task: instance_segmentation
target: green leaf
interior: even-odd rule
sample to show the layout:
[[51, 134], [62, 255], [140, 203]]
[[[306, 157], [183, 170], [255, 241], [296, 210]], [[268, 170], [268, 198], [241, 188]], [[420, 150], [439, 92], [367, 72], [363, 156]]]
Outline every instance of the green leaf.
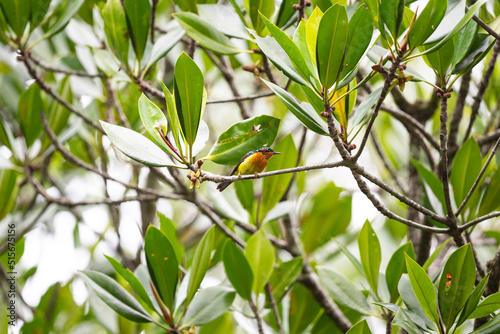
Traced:
[[306, 287], [300, 284], [295, 284], [290, 295], [289, 327], [289, 334], [301, 334], [314, 320], [318, 314], [321, 308], [320, 306], [311, 293]]
[[42, 22], [49, 8], [51, 0], [37, 0], [31, 2], [31, 9], [30, 30], [32, 31]]
[[181, 29], [173, 29], [156, 40], [152, 48], [151, 55], [147, 65], [143, 71], [145, 73], [156, 63], [162, 58], [181, 40], [185, 33], [185, 31]]
[[[320, 90], [318, 73], [317, 73], [315, 61], [310, 54], [310, 53], [305, 51], [309, 46], [307, 42], [307, 23], [305, 20], [301, 20], [299, 25], [296, 29], [293, 35], [293, 40], [301, 52], [301, 53], [308, 68], [308, 71], [311, 75], [310, 79], [314, 84], [316, 90]], [[315, 39], [314, 41], [314, 49], [315, 47]]]
[[183, 11], [191, 12], [196, 14], [197, 12], [197, 0], [174, 0], [174, 3]]
[[323, 313], [316, 322], [313, 327], [310, 333], [313, 334], [340, 334], [344, 332], [340, 330], [340, 329], [333, 321], [328, 314], [327, 314], [323, 312]]
[[405, 258], [405, 254], [407, 254], [413, 259], [415, 259], [415, 255], [412, 242], [407, 242], [396, 250], [389, 261], [386, 270], [385, 274], [388, 290], [389, 288], [391, 302], [396, 302], [399, 296], [398, 285], [400, 279], [403, 273], [407, 273], [406, 266]]
[[346, 334], [372, 334], [372, 333], [365, 318], [354, 325]]
[[319, 134], [327, 136], [328, 134], [328, 129], [326, 124], [318, 115], [312, 108], [307, 108], [310, 110], [306, 110], [303, 105], [299, 104], [291, 94], [279, 86], [267, 81], [262, 79], [266, 84], [295, 116], [309, 129]]
[[170, 124], [172, 137], [173, 137], [177, 148], [181, 150], [182, 147], [181, 142], [181, 137], [183, 138], [184, 134], [182, 133], [180, 125], [177, 111], [174, 100], [172, 95], [168, 89], [162, 81], [160, 81], [165, 97], [166, 104], [167, 110], [168, 123]]
[[[445, 44], [441, 48], [434, 52], [423, 56], [424, 61], [437, 73], [440, 78], [443, 82], [447, 74], [453, 59], [454, 49], [454, 40], [450, 40]], [[423, 46], [421, 50], [424, 50], [432, 47], [435, 44], [428, 44], [430, 45]]]
[[478, 34], [475, 39], [469, 51], [466, 55], [456, 66], [453, 71], [453, 74], [464, 74], [478, 64], [489, 52], [495, 43], [495, 41], [490, 42], [490, 35], [486, 34]]
[[476, 330], [470, 333], [473, 334], [495, 334], [499, 332], [500, 330], [500, 315], [496, 315], [493, 319]]
[[405, 255], [408, 274], [413, 291], [421, 307], [426, 315], [437, 325], [439, 324], [439, 316], [437, 312], [437, 304], [436, 291], [429, 277], [423, 269], [412, 259], [407, 255]]
[[128, 58], [129, 44], [127, 24], [124, 7], [123, 8], [120, 0], [110, 0], [105, 3], [102, 13], [104, 24], [104, 29], [109, 45], [121, 63], [128, 69]]
[[1, 7], [2, 7], [7, 21], [18, 38], [21, 39], [30, 17], [30, 12], [31, 8], [30, 1], [24, 0], [1, 0], [0, 3]]
[[253, 287], [253, 291], [258, 295], [262, 290], [269, 279], [273, 271], [275, 260], [275, 251], [270, 241], [267, 239], [263, 230], [261, 228], [249, 238], [245, 250], [245, 255], [251, 267], [254, 276]]
[[407, 314], [405, 310], [403, 308], [399, 308], [393, 320], [392, 324], [399, 327], [403, 329], [409, 334], [421, 334], [421, 331], [410, 318]]
[[325, 12], [321, 20], [318, 31], [316, 50], [316, 60], [320, 81], [325, 89], [329, 89], [339, 78], [343, 63], [349, 28], [346, 10], [343, 6], [336, 4]]
[[333, 240], [337, 245], [342, 253], [347, 257], [352, 264], [353, 264], [360, 274], [364, 275], [363, 269], [361, 264], [357, 258], [341, 243], [339, 242], [335, 239], [333, 239]]
[[303, 257], [297, 257], [289, 261], [281, 263], [273, 272], [269, 280], [270, 287], [276, 302], [280, 303], [279, 302], [284, 296], [291, 286], [296, 280], [302, 271], [303, 261]]
[[415, 21], [409, 32], [409, 40], [410, 49], [413, 49], [425, 43], [425, 42], [433, 33], [443, 18], [446, 12], [447, 5], [447, 1], [435, 0], [430, 0]]
[[492, 314], [500, 309], [500, 292], [497, 292], [487, 297], [476, 306], [478, 307], [474, 309], [472, 313], [468, 316], [468, 319], [472, 319], [484, 317], [488, 315]]
[[378, 238], [369, 221], [367, 220], [360, 231], [357, 238], [360, 254], [360, 258], [364, 273], [367, 280], [374, 293], [377, 294], [378, 281], [381, 259], [381, 250]]
[[370, 10], [361, 4], [358, 8], [349, 21], [349, 27], [346, 45], [346, 53], [343, 64], [344, 64], [339, 78], [344, 78], [345, 76], [356, 68], [358, 63], [369, 47], [373, 32], [373, 28]]
[[[380, 14], [383, 24], [385, 24], [391, 33], [392, 37], [396, 40], [399, 36], [398, 33], [401, 27], [401, 22], [402, 22], [405, 3], [405, 0], [381, 0], [380, 5]], [[383, 29], [382, 25], [379, 29]]]
[[104, 255], [110, 263], [118, 274], [124, 278], [137, 293], [142, 300], [153, 310], [155, 309], [145, 289], [136, 276], [129, 269], [124, 267], [115, 259], [111, 257]]
[[[458, 327], [470, 317], [472, 317], [472, 313], [478, 309], [477, 307], [480, 300], [487, 285], [489, 279], [490, 273], [488, 273], [480, 282], [474, 289], [467, 301], [461, 313], [456, 326]], [[493, 312], [500, 309], [500, 299], [497, 301], [499, 302]]]
[[456, 65], [464, 58], [469, 51], [476, 36], [478, 31], [478, 26], [476, 22], [472, 21], [466, 24], [464, 28], [457, 33], [453, 38], [454, 50], [454, 55], [452, 61], [452, 69], [454, 69]]
[[[48, 117], [48, 123], [50, 127], [56, 135], [60, 134], [64, 128], [68, 125], [68, 121], [71, 115], [71, 111], [65, 107], [55, 100], [52, 100], [49, 110]], [[60, 83], [58, 91], [59, 96], [65, 100], [69, 103], [73, 103], [73, 94], [69, 80], [69, 76], [66, 76]], [[42, 151], [47, 148], [51, 145], [51, 143], [47, 136], [44, 136], [42, 143]]]
[[186, 300], [185, 305], [187, 307], [198, 289], [208, 269], [210, 261], [211, 255], [214, 245], [214, 226], [206, 232], [199, 243], [197, 247], [193, 258], [189, 280]]
[[443, 323], [447, 329], [451, 328], [458, 314], [466, 302], [475, 285], [476, 270], [475, 263], [470, 244], [467, 244], [454, 251], [448, 259], [444, 267], [438, 287], [438, 296], [440, 313]]
[[253, 214], [254, 191], [253, 186], [253, 180], [243, 180], [234, 184], [237, 197], [244, 209], [251, 215]]
[[227, 277], [239, 295], [246, 300], [251, 300], [254, 277], [250, 266], [242, 250], [241, 250], [235, 245], [233, 241], [228, 240], [224, 247], [222, 258]]
[[127, 128], [100, 121], [102, 127], [106, 134], [114, 145], [123, 153], [132, 159], [149, 166], [156, 166], [160, 167], [165, 166], [172, 166], [172, 163], [167, 154], [154, 143], [142, 135], [134, 131]]
[[89, 270], [81, 271], [82, 277], [90, 288], [96, 292], [100, 299], [101, 299], [116, 312], [122, 316], [134, 322], [150, 322], [154, 321], [151, 317], [138, 301], [118, 283], [109, 277], [99, 272]]
[[0, 188], [1, 194], [3, 194], [0, 198], [0, 220], [4, 218], [14, 207], [17, 200], [17, 195], [19, 190], [19, 186], [17, 182], [19, 172], [9, 169], [2, 169], [0, 172]]
[[433, 172], [429, 170], [420, 162], [416, 160], [412, 159], [411, 162], [417, 170], [422, 184], [428, 198], [431, 204], [435, 211], [439, 214], [446, 214], [446, 208], [443, 187], [441, 182], [438, 178]]
[[39, 136], [42, 129], [42, 126], [40, 116], [40, 111], [44, 109], [43, 103], [41, 97], [39, 88], [37, 84], [32, 84], [28, 89], [22, 92], [19, 100], [18, 109], [20, 126], [26, 142], [26, 146], [30, 147]]
[[152, 225], [150, 225], [147, 230], [145, 237], [145, 251], [148, 270], [152, 281], [163, 301], [170, 311], [173, 311], [176, 289], [178, 278], [178, 264], [176, 258], [175, 252], [168, 238], [157, 228]]
[[201, 119], [204, 82], [203, 74], [196, 64], [188, 55], [183, 52], [178, 58], [175, 66], [174, 83], [174, 99], [180, 125], [188, 145], [193, 146]]
[[[265, 178], [264, 177], [263, 186], [261, 208], [263, 218], [282, 198], [291, 180], [293, 175], [292, 173], [288, 173]], [[298, 152], [295, 146], [292, 135], [290, 133], [280, 141], [274, 148], [275, 151], [282, 153], [279, 159], [271, 159], [268, 164], [267, 171], [275, 171], [293, 167], [297, 164]]]
[[271, 17], [275, 10], [274, 1], [258, 0], [245, 0], [244, 2], [247, 8], [248, 13], [250, 17], [253, 27], [257, 33], [261, 36], [265, 26], [263, 20], [264, 17], [269, 18]]
[[256, 43], [262, 51], [277, 68], [284, 73], [287, 77], [296, 82], [304, 86], [309, 86], [308, 82], [298, 73], [294, 66], [291, 62], [289, 56], [276, 40], [270, 36], [263, 38], [254, 33], [255, 32], [249, 31], [254, 38]]
[[422, 267], [425, 271], [427, 271], [432, 263], [446, 246], [452, 239], [451, 237], [446, 240], [440, 245], [436, 248], [426, 261]]
[[363, 98], [363, 100], [351, 114], [349, 115], [351, 119], [348, 124], [351, 124], [351, 130], [358, 125], [363, 123], [366, 121], [365, 117], [375, 104], [379, 97], [383, 87], [379, 87], [372, 92], [367, 96]]
[[383, 40], [387, 40], [385, 33], [385, 28], [383, 24], [384, 21], [381, 19], [380, 12], [380, 1], [378, 0], [365, 0], [364, 2], [368, 7], [370, 11], [372, 17], [372, 21], [374, 25], [380, 32], [381, 36]]
[[124, 0], [124, 6], [128, 25], [128, 29], [137, 59], [140, 61], [143, 57], [148, 37], [148, 33], [150, 20], [151, 6], [149, 0]]
[[[437, 331], [437, 327], [431, 319], [426, 315], [419, 302], [414, 292], [410, 282], [409, 276], [405, 274], [401, 278], [399, 282], [398, 287], [401, 298], [406, 306], [409, 308], [407, 313], [415, 324], [421, 328], [425, 330], [433, 329]], [[390, 308], [393, 312], [397, 312], [397, 308], [396, 310]], [[386, 304], [384, 304], [384, 307], [387, 307]]]
[[141, 120], [144, 126], [151, 137], [156, 144], [165, 151], [177, 159], [177, 157], [173, 151], [165, 142], [159, 132], [160, 131], [164, 134], [165, 138], [167, 135], [168, 123], [166, 118], [164, 114], [153, 102], [149, 100], [145, 94], [141, 94], [138, 103], [138, 108]]
[[479, 211], [479, 216], [487, 214], [494, 211], [500, 207], [500, 167], [497, 167], [497, 169], [491, 178], [490, 182], [486, 188], [485, 192], [480, 204]]
[[157, 211], [158, 220], [159, 218], [160, 228], [161, 232], [167, 237], [171, 244], [175, 252], [177, 261], [180, 265], [183, 262], [184, 248], [182, 244], [179, 241], [176, 235], [176, 226], [172, 220], [161, 213]]
[[182, 322], [182, 326], [191, 326], [195, 325], [197, 326], [205, 324], [217, 318], [226, 312], [232, 304], [236, 294], [233, 289], [220, 286], [216, 286], [200, 290], [200, 291], [196, 294], [187, 310]]
[[324, 14], [319, 7], [316, 7], [306, 22], [306, 38], [308, 54], [316, 66], [317, 64], [316, 50], [317, 44], [317, 38], [319, 25]]
[[337, 303], [365, 315], [371, 315], [372, 312], [366, 298], [360, 290], [351, 283], [351, 281], [344, 276], [332, 270], [321, 267], [316, 269], [323, 285], [327, 290], [329, 294], [333, 299]]
[[303, 215], [301, 221], [303, 221], [301, 239], [306, 253], [309, 254], [329, 241], [334, 237], [345, 232], [351, 220], [352, 195], [345, 195], [341, 196], [342, 188], [336, 187], [333, 182], [328, 182], [313, 198], [313, 204], [310, 212]]
[[309, 69], [301, 52], [297, 45], [294, 42], [286, 33], [281, 30], [266, 18], [267, 17], [261, 16], [264, 22], [272, 35], [287, 54], [295, 69], [299, 72], [300, 76], [308, 82], [310, 82], [310, 76]]
[[240, 51], [231, 41], [230, 39], [211, 24], [202, 18], [195, 14], [187, 12], [182, 13], [175, 13], [173, 16], [190, 37], [197, 41], [203, 47], [221, 55], [231, 55], [239, 53]]
[[[431, 48], [421, 52], [421, 55], [432, 53], [440, 48], [445, 44], [452, 38], [470, 22], [473, 16], [477, 14], [477, 12], [482, 5], [489, 0], [478, 0], [475, 4], [470, 7], [468, 12], [464, 16], [455, 26], [450, 33], [439, 42]], [[439, 0], [431, 0], [426, 7], [427, 8], [433, 2], [444, 3]], [[413, 29], [412, 27], [412, 32], [415, 30], [415, 24]], [[442, 4], [441, 4], [437, 6], [442, 6]]]
[[209, 155], [202, 159], [209, 159], [219, 164], [228, 165], [236, 165], [246, 153], [266, 145], [270, 147], [276, 137], [279, 127], [280, 119], [271, 116], [264, 115], [249, 119], [236, 123], [223, 133], [219, 137], [209, 153]]
[[296, 11], [292, 8], [293, 4], [297, 4], [300, 0], [283, 0], [281, 3], [278, 13], [275, 18], [275, 22], [278, 27], [282, 27], [286, 25], [294, 15]]
[[452, 167], [451, 172], [450, 182], [453, 187], [453, 191], [456, 203], [460, 205], [471, 188], [481, 169], [481, 154], [480, 149], [476, 141], [472, 137], [464, 143], [455, 156]]

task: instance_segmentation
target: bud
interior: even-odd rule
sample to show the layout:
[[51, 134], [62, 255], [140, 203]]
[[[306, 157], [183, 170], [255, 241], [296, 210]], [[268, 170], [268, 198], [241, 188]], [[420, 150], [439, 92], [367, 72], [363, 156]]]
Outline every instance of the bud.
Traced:
[[392, 62], [393, 60], [393, 56], [390, 54], [386, 56], [386, 59]]
[[447, 92], [448, 93], [443, 94], [443, 97], [447, 99], [451, 98], [451, 93]]
[[252, 73], [254, 73], [257, 68], [258, 67], [254, 64], [250, 64], [252, 65], [243, 65], [242, 68], [245, 72], [246, 71]]
[[198, 159], [196, 163], [199, 168], [203, 165], [204, 161], [202, 159]]
[[321, 112], [320, 116], [321, 114], [321, 116], [326, 118], [327, 116], [328, 118], [328, 113], [326, 111], [322, 111], [324, 112]]
[[306, 7], [307, 6], [308, 7], [312, 5], [311, 1], [307, 0], [305, 2]]

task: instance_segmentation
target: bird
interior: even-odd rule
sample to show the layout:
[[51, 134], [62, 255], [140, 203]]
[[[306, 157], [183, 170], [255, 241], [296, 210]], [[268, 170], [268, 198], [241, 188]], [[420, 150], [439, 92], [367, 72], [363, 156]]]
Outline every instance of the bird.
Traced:
[[[280, 152], [276, 152], [272, 149], [267, 147], [263, 147], [249, 152], [243, 156], [243, 157], [239, 162], [233, 169], [230, 175], [238, 174], [239, 175], [247, 175], [261, 173], [267, 167], [268, 161], [271, 157], [277, 154], [281, 154]], [[225, 189], [233, 182], [230, 181], [220, 183], [217, 187], [217, 189], [222, 192]]]

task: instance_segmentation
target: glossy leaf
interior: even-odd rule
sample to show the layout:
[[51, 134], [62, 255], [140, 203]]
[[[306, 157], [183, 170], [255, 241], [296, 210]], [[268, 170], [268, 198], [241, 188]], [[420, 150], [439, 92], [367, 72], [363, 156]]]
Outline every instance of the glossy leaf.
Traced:
[[261, 292], [268, 281], [273, 271], [275, 260], [275, 250], [271, 243], [267, 238], [263, 230], [261, 228], [249, 238], [245, 250], [245, 254], [254, 275], [254, 279], [252, 289], [257, 295]]
[[262, 35], [265, 25], [263, 21], [263, 17], [270, 18], [275, 10], [274, 1], [258, 0], [245, 0], [244, 2], [247, 8], [248, 13], [250, 17], [253, 27], [257, 33], [257, 34]]
[[476, 22], [471, 21], [453, 37], [454, 51], [454, 55], [452, 61], [452, 68], [455, 68], [456, 64], [458, 64], [466, 55], [469, 51], [476, 36], [478, 31], [478, 26]]
[[40, 117], [40, 111], [44, 109], [38, 85], [34, 83], [26, 90], [22, 92], [19, 101], [18, 108], [20, 127], [28, 147], [30, 147], [39, 136], [42, 129], [42, 125]]
[[254, 205], [253, 207], [254, 199], [254, 195], [253, 180], [243, 180], [234, 184], [234, 186], [238, 199], [245, 210], [251, 215], [253, 214]]
[[335, 302], [343, 306], [347, 307], [360, 313], [366, 315], [372, 314], [371, 310], [366, 298], [360, 290], [351, 283], [351, 281], [344, 276], [332, 270], [321, 267], [317, 268], [318, 274], [323, 285]]
[[225, 55], [231, 55], [239, 53], [241, 51], [230, 41], [231, 40], [211, 24], [202, 18], [195, 14], [187, 12], [175, 13], [173, 16], [187, 33], [191, 37], [204, 47], [218, 54]]
[[[280, 201], [286, 190], [292, 178], [293, 173], [288, 173], [265, 178], [264, 177], [263, 186], [261, 208], [262, 215], [263, 217]], [[291, 134], [289, 134], [278, 143], [274, 148], [275, 151], [282, 153], [279, 159], [275, 158], [270, 160], [266, 170], [271, 171], [280, 170], [293, 167], [297, 164], [298, 152], [296, 148]]]
[[314, 196], [312, 208], [309, 213], [304, 214], [301, 220], [303, 223], [301, 236], [305, 252], [309, 254], [329, 241], [334, 237], [346, 231], [351, 219], [352, 197], [349, 195], [341, 196], [342, 188], [336, 187], [333, 182], [329, 182]]
[[180, 265], [183, 261], [184, 247], [179, 241], [176, 235], [177, 233], [175, 224], [172, 220], [161, 213], [157, 212], [158, 217], [160, 226], [160, 231], [167, 237], [171, 244], [175, 252], [177, 261]]
[[[468, 11], [455, 27], [452, 30], [452, 31], [431, 48], [427, 49], [423, 52], [421, 52], [422, 55], [431, 53], [439, 49], [445, 44], [471, 21], [472, 17], [477, 14], [477, 12], [482, 5], [489, 0], [478, 0], [474, 5], [470, 6]], [[437, 0], [433, 0], [439, 3], [442, 1]], [[431, 4], [431, 0], [428, 4], [429, 5]]]
[[236, 123], [232, 126], [222, 134], [221, 134], [212, 148], [208, 156], [204, 158], [211, 160], [219, 164], [228, 165], [236, 165], [247, 152], [257, 149], [265, 145], [271, 146], [277, 134], [280, 122], [280, 119], [271, 116], [263, 115]]
[[398, 248], [393, 254], [387, 265], [385, 276], [387, 284], [390, 294], [390, 298], [391, 302], [396, 302], [399, 296], [398, 285], [400, 279], [403, 273], [407, 273], [405, 259], [405, 253], [413, 259], [415, 259], [415, 255], [412, 242], [408, 242]]
[[302, 271], [303, 261], [303, 257], [296, 257], [289, 261], [281, 263], [273, 272], [269, 280], [270, 287], [276, 302], [279, 302], [288, 291], [292, 285], [296, 280]]
[[314, 320], [318, 314], [321, 308], [320, 306], [311, 293], [306, 287], [300, 284], [296, 284], [293, 288], [290, 295], [289, 328], [289, 334], [301, 334]]
[[294, 15], [296, 11], [292, 8], [293, 4], [297, 4], [300, 0], [283, 0], [281, 4], [275, 19], [275, 23], [278, 27], [282, 27], [286, 25]]
[[317, 43], [318, 29], [322, 18], [324, 14], [319, 7], [316, 7], [306, 22], [306, 35], [307, 49], [310, 56], [316, 66], [317, 66], [317, 62], [316, 51]]
[[429, 38], [438, 26], [444, 16], [446, 12], [447, 5], [447, 1], [435, 0], [430, 0], [417, 18], [413, 24], [409, 33], [409, 44], [412, 49], [421, 45]]
[[470, 319], [480, 318], [488, 315], [492, 314], [500, 309], [500, 292], [497, 292], [487, 297], [477, 305], [477, 306], [473, 311], [468, 317]]
[[316, 49], [317, 65], [320, 81], [327, 90], [339, 79], [339, 75], [342, 68], [349, 29], [346, 8], [336, 3], [325, 12], [319, 26], [318, 31], [317, 44]]
[[31, 9], [30, 2], [25, 0], [1, 0], [0, 4], [4, 12], [6, 20], [9, 24], [16, 35], [19, 39], [22, 37], [29, 20], [30, 14]]
[[212, 0], [214, 4], [198, 4], [198, 15], [212, 25], [226, 36], [252, 41], [249, 35], [249, 32], [243, 23], [238, 13], [234, 9], [227, 5], [223, 4], [215, 4], [216, 1]]
[[[299, 49], [307, 66], [310, 75], [310, 79], [314, 86], [316, 90], [320, 90], [318, 73], [316, 67], [315, 59], [313, 59], [309, 52], [303, 50], [308, 50], [307, 33], [307, 27], [306, 29], [307, 24], [305, 20], [301, 20], [300, 24], [296, 29], [293, 35], [293, 40]], [[315, 40], [313, 44], [315, 46]]]
[[183, 52], [179, 57], [175, 66], [174, 83], [174, 99], [180, 126], [187, 142], [190, 146], [194, 143], [198, 129], [200, 123], [203, 105], [202, 101], [203, 99], [204, 79], [201, 71], [193, 60], [188, 55]]
[[429, 170], [419, 161], [411, 159], [411, 162], [417, 170], [427, 196], [433, 207], [435, 211], [439, 214], [446, 213], [446, 208], [444, 194], [442, 184], [438, 177], [433, 172]]
[[421, 328], [425, 330], [433, 329], [437, 330], [437, 326], [426, 314], [420, 304], [414, 292], [408, 275], [404, 274], [401, 278], [399, 282], [398, 287], [401, 298], [406, 306], [407, 306], [409, 311], [407, 313], [411, 318], [414, 323]]
[[126, 280], [144, 302], [153, 310], [155, 309], [145, 289], [136, 276], [129, 269], [124, 267], [115, 259], [111, 257], [104, 255], [110, 263], [118, 274]]
[[0, 170], [0, 190], [3, 195], [0, 198], [0, 220], [4, 218], [7, 214], [11, 212], [17, 200], [17, 196], [19, 191], [19, 186], [17, 182], [19, 173], [16, 171], [9, 169]]
[[42, 22], [49, 8], [51, 0], [37, 0], [31, 2], [31, 9], [30, 30], [32, 31]]
[[284, 32], [262, 15], [262, 19], [272, 35], [289, 57], [290, 60], [295, 68], [299, 73], [301, 77], [307, 81], [309, 81], [310, 73], [301, 51], [291, 38]]
[[[427, 54], [423, 56], [424, 61], [437, 73], [442, 81], [448, 73], [451, 64], [453, 59], [454, 49], [454, 44], [453, 40], [450, 40], [439, 49], [433, 53]], [[434, 44], [429, 45], [421, 48], [424, 49], [431, 48]]]
[[128, 57], [129, 45], [128, 32], [125, 12], [120, 0], [108, 0], [103, 8], [102, 14], [104, 22], [104, 27], [107, 39], [110, 46], [117, 57], [124, 66], [128, 67]]
[[178, 114], [175, 103], [174, 104], [174, 99], [172, 95], [168, 89], [162, 81], [160, 81], [165, 98], [167, 110], [167, 114], [168, 122], [170, 125], [172, 131], [171, 133], [177, 148], [181, 150], [181, 155], [182, 153], [181, 138], [184, 138], [184, 135], [181, 130]]
[[380, 32], [382, 39], [387, 40], [386, 36], [385, 35], [385, 28], [383, 24], [384, 21], [381, 19], [380, 12], [380, 1], [378, 0], [365, 0], [365, 3], [369, 9], [372, 17], [372, 21], [374, 25]]
[[127, 128], [100, 121], [102, 127], [106, 134], [114, 145], [123, 153], [132, 159], [149, 166], [172, 166], [172, 162], [166, 153], [159, 148], [156, 144], [142, 135], [134, 131]]
[[473, 185], [481, 169], [481, 154], [480, 149], [476, 141], [472, 137], [464, 143], [455, 156], [452, 167], [451, 172], [450, 182], [453, 187], [453, 191], [456, 204], [460, 205]]
[[456, 65], [453, 71], [453, 74], [464, 74], [478, 64], [489, 52], [492, 48], [495, 43], [495, 41], [490, 42], [490, 35], [486, 34], [478, 34], [473, 42], [469, 51], [463, 59], [458, 63]]
[[[476, 312], [479, 308], [477, 307], [483, 294], [486, 287], [489, 279], [490, 273], [488, 273], [479, 283], [475, 288], [467, 300], [457, 322], [457, 327], [459, 326], [469, 318], [473, 317], [472, 313]], [[500, 309], [500, 299], [499, 299], [495, 309], [494, 308], [493, 312]]]
[[197, 11], [197, 0], [174, 0], [174, 2], [182, 11], [195, 13], [196, 15]]
[[403, 0], [381, 0], [380, 5], [380, 14], [383, 24], [385, 24], [391, 33], [392, 37], [396, 40], [399, 36], [398, 32], [400, 29], [403, 16], [405, 1]]
[[374, 106], [380, 96], [382, 89], [381, 87], [376, 89], [367, 96], [363, 100], [357, 107], [350, 115], [351, 119], [349, 122], [351, 124], [351, 128], [353, 128], [367, 120], [365, 117], [368, 113]]
[[197, 326], [205, 324], [217, 318], [226, 312], [232, 304], [236, 294], [233, 289], [219, 286], [212, 287], [200, 290], [195, 296], [189, 306], [184, 316], [182, 324], [185, 326], [191, 326], [195, 325]]
[[289, 93], [285, 90], [277, 85], [262, 79], [266, 84], [295, 116], [309, 129], [319, 134], [324, 135], [328, 135], [328, 129], [326, 123], [319, 117], [317, 113], [310, 109], [306, 110], [303, 106], [296, 101], [292, 94]]
[[343, 66], [340, 76], [340, 78], [344, 78], [349, 73], [354, 70], [364, 54], [367, 52], [373, 33], [373, 28], [371, 15], [369, 9], [362, 5], [360, 5], [349, 21], [349, 27], [346, 45], [346, 54], [344, 59]]
[[375, 232], [371, 226], [370, 222], [366, 221], [359, 233], [357, 238], [360, 254], [360, 258], [364, 273], [367, 280], [374, 293], [377, 294], [378, 281], [381, 259], [381, 250], [378, 238]]
[[157, 228], [151, 225], [150, 224], [145, 236], [145, 251], [148, 270], [152, 281], [162, 300], [169, 309], [171, 311], [173, 311], [176, 289], [178, 278], [178, 264], [176, 258], [175, 252], [171, 244], [165, 235]]
[[89, 270], [81, 271], [83, 278], [89, 287], [96, 292], [97, 296], [101, 299], [116, 312], [122, 316], [134, 322], [150, 322], [154, 321], [151, 317], [138, 301], [118, 283], [106, 275], [99, 272]]
[[500, 167], [497, 167], [497, 169], [491, 177], [490, 183], [487, 186], [479, 208], [479, 216], [484, 215], [494, 211], [500, 207]]
[[254, 277], [250, 266], [242, 250], [241, 250], [231, 241], [227, 241], [224, 247], [222, 258], [227, 277], [240, 296], [246, 300], [251, 300]]
[[137, 59], [140, 61], [142, 59], [147, 42], [150, 19], [151, 7], [149, 0], [124, 0], [124, 7], [128, 25], [128, 29]]
[[470, 244], [466, 244], [455, 251], [448, 259], [444, 267], [438, 287], [438, 293], [439, 307], [442, 320], [446, 328], [451, 328], [458, 314], [466, 302], [475, 285], [476, 270], [475, 263]]
[[363, 320], [362, 320], [354, 325], [350, 330], [345, 333], [347, 334], [372, 334], [367, 322], [364, 318]]
[[446, 246], [452, 239], [451, 237], [450, 237], [438, 246], [429, 257], [426, 261], [422, 267], [425, 271], [427, 271], [432, 263]]
[[42, 38], [42, 39], [46, 39], [54, 35], [59, 32], [67, 25], [71, 18], [73, 18], [83, 4], [85, 0], [64, 0], [60, 2], [57, 10], [60, 10], [59, 14], [58, 14], [56, 19], [48, 28]]
[[190, 303], [193, 297], [197, 291], [209, 267], [210, 260], [212, 251], [214, 247], [214, 228], [212, 227], [205, 233], [198, 245], [195, 252], [192, 263], [188, 286], [187, 295], [185, 303], [186, 307]]
[[476, 330], [472, 332], [470, 333], [472, 334], [495, 334], [499, 332], [500, 330], [500, 315], [497, 314], [494, 318]]
[[405, 255], [408, 274], [413, 291], [420, 305], [424, 312], [435, 324], [439, 324], [439, 316], [437, 312], [437, 303], [436, 292], [431, 280], [424, 270], [412, 259], [407, 255]]
[[181, 40], [185, 33], [185, 31], [181, 29], [175, 29], [166, 33], [168, 34], [163, 35], [156, 40], [152, 48], [151, 55], [149, 59], [148, 63], [144, 71], [146, 71], [158, 61], [162, 58]]
[[399, 327], [403, 329], [409, 334], [421, 334], [421, 331], [410, 318], [407, 314], [405, 310], [403, 308], [399, 308], [399, 309], [396, 313], [394, 318], [392, 324]]

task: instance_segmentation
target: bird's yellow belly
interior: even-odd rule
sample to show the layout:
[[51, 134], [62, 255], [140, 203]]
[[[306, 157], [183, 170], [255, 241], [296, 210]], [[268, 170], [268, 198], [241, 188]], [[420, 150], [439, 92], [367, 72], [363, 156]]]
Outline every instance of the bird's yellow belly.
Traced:
[[257, 157], [250, 157], [241, 163], [238, 169], [238, 174], [245, 175], [259, 173], [263, 172], [267, 165], [268, 161], [263, 157], [259, 157], [257, 153]]

